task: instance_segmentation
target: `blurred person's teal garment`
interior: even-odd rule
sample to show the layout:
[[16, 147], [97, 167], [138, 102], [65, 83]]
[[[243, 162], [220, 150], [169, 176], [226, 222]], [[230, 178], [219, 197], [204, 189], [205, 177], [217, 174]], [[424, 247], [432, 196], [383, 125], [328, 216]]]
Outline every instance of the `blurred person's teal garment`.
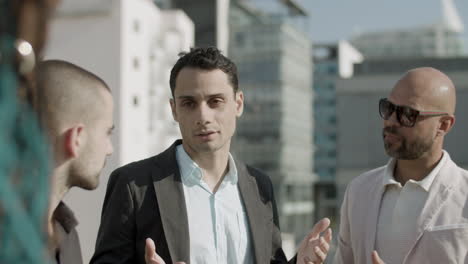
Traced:
[[[18, 79], [15, 60], [14, 36], [9, 35], [2, 31], [0, 37], [0, 172], [0, 263], [46, 263], [47, 247], [45, 231], [48, 196], [48, 155], [46, 146], [40, 132], [35, 115], [29, 106], [19, 102], [17, 95]], [[13, 15], [7, 4], [1, 2], [0, 17], [3, 25], [16, 25]], [[16, 32], [12, 28], [7, 32]]]

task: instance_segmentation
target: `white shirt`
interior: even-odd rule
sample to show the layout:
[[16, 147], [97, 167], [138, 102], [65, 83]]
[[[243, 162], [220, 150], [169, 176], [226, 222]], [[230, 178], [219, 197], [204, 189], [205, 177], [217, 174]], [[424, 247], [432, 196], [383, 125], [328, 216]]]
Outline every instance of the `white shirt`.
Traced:
[[431, 185], [441, 168], [446, 162], [448, 154], [444, 151], [442, 158], [435, 168], [421, 181], [408, 180], [403, 187], [402, 185], [394, 179], [394, 170], [396, 161], [392, 158], [387, 165], [382, 184], [386, 187], [383, 195], [379, 213], [376, 237], [376, 249], [383, 261], [387, 264], [401, 264], [415, 241], [417, 233], [417, 226], [419, 222], [419, 217], [429, 194]]
[[237, 185], [238, 177], [237, 170], [232, 156], [229, 153], [229, 171], [225, 176], [216, 193], [212, 193], [209, 187], [203, 180], [203, 170], [190, 158], [181, 145], [176, 148], [176, 156], [180, 171], [183, 185], [189, 225], [190, 249], [190, 262], [194, 264], [211, 264], [215, 263], [236, 264], [249, 264], [254, 262], [250, 239], [248, 219], [243, 205]]

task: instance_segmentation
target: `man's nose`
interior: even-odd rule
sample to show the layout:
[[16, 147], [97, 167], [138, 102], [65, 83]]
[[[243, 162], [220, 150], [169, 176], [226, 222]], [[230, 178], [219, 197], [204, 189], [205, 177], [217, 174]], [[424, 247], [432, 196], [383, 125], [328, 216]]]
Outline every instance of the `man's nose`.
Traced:
[[109, 156], [113, 153], [114, 149], [113, 145], [111, 141], [112, 140], [109, 140], [108, 147], [107, 156]]
[[390, 126], [400, 126], [400, 122], [398, 120], [396, 111], [394, 111], [389, 117], [387, 120], [384, 120], [384, 125], [385, 127]]
[[209, 105], [205, 103], [201, 103], [198, 108], [197, 111], [197, 115], [196, 119], [197, 125], [204, 125], [211, 122], [212, 117], [213, 113], [212, 114], [213, 110], [209, 107]]

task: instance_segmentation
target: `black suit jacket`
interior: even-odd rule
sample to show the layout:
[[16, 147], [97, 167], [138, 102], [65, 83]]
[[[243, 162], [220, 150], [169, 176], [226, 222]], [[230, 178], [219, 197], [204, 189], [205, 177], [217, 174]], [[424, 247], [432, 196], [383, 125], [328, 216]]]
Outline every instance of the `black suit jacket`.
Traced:
[[[157, 253], [169, 264], [178, 261], [190, 262], [189, 229], [184, 195], [179, 168], [176, 159], [176, 146], [181, 143], [180, 139], [159, 155], [118, 168], [110, 176], [103, 206], [101, 221], [96, 244], [96, 250], [90, 263], [145, 263], [144, 258], [145, 239], [149, 237], [155, 241]], [[263, 173], [236, 160], [236, 164], [238, 172], [238, 184], [241, 196], [245, 205], [250, 229], [254, 255], [256, 263], [288, 263], [282, 249], [278, 217], [271, 180]]]

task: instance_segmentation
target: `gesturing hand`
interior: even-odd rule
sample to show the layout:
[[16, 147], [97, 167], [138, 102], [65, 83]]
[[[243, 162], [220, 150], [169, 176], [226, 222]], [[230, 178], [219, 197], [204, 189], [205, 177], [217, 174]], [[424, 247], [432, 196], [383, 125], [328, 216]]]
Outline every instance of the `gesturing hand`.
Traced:
[[[146, 242], [145, 249], [145, 260], [146, 264], [166, 264], [162, 258], [156, 253], [156, 247], [154, 242], [151, 238], [147, 238], [145, 242]], [[177, 262], [174, 264], [186, 264], [183, 262]]]
[[299, 264], [318, 264], [322, 263], [325, 259], [328, 253], [329, 248], [332, 237], [332, 232], [330, 228], [328, 228], [330, 224], [330, 220], [328, 218], [324, 218], [314, 225], [314, 226], [309, 234], [304, 238], [299, 247], [296, 263]]
[[372, 264], [385, 264], [385, 263], [379, 256], [377, 252], [377, 251], [374, 250], [372, 254]]

